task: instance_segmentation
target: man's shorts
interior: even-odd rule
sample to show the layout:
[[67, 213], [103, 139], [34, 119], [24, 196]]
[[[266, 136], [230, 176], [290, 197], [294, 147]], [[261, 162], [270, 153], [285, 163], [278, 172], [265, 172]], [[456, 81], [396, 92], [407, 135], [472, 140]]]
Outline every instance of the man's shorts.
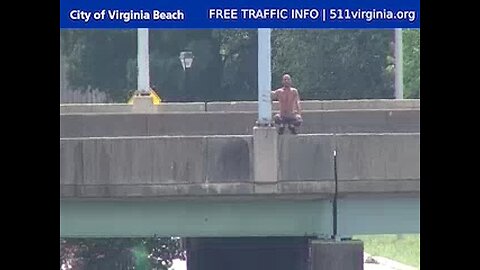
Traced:
[[294, 114], [296, 115], [294, 117], [282, 116], [279, 114], [275, 114], [274, 116], [274, 120], [275, 124], [279, 125], [281, 124], [288, 125], [292, 125], [297, 127], [301, 125], [303, 121], [302, 117], [298, 114]]

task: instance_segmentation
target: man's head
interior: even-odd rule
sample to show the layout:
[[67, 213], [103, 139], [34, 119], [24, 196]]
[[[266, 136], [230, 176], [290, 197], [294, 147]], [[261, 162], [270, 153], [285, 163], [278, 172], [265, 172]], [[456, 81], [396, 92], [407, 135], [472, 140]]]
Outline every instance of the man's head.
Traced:
[[292, 85], [291, 76], [288, 74], [284, 74], [282, 78], [282, 85], [285, 87], [291, 87]]

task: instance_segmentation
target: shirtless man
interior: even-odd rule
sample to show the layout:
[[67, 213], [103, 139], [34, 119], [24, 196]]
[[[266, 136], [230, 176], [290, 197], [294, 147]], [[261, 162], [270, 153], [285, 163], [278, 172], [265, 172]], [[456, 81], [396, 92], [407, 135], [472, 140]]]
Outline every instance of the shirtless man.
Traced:
[[275, 124], [280, 126], [279, 129], [279, 134], [283, 134], [286, 124], [292, 134], [298, 134], [295, 128], [300, 126], [303, 121], [301, 115], [300, 98], [297, 89], [293, 88], [291, 78], [289, 74], [284, 74], [282, 78], [282, 83], [283, 87], [276, 90], [272, 92], [272, 100], [279, 100], [280, 113], [274, 116], [274, 120]]

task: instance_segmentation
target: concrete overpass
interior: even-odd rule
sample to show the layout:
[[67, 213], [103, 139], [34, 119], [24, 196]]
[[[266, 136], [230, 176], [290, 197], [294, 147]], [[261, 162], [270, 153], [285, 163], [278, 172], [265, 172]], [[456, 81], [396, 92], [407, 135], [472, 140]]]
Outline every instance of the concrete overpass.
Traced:
[[[178, 113], [125, 114], [61, 114], [60, 119], [60, 131], [61, 137], [93, 137], [116, 136], [151, 136], [174, 135], [247, 135], [252, 134], [256, 116], [256, 112], [196, 112]], [[299, 133], [362, 133], [420, 132], [420, 110], [340, 110], [338, 111], [307, 111], [303, 113], [304, 123]]]
[[[319, 134], [279, 137], [272, 152], [261, 145], [256, 148], [253, 136], [175, 136], [60, 139], [61, 232], [63, 236], [142, 236], [153, 235], [206, 236], [273, 236], [328, 235], [333, 233], [332, 199], [338, 195], [338, 233], [344, 235], [386, 233], [419, 233], [419, 195], [420, 187], [419, 138], [418, 134]], [[334, 168], [334, 150], [337, 154], [337, 180]]]
[[[137, 136], [188, 135], [251, 135], [257, 114], [255, 109], [256, 102], [241, 102], [232, 104], [226, 103], [207, 103], [208, 111], [204, 112], [205, 104], [201, 103], [174, 104], [167, 103], [157, 106], [143, 107], [135, 109], [135, 106], [124, 104], [102, 105], [67, 105], [61, 106], [60, 122], [60, 136], [64, 138], [86, 137]], [[304, 110], [303, 115], [305, 121], [300, 132], [304, 134], [343, 133], [418, 133], [420, 129], [420, 109], [418, 100], [407, 100], [403, 101], [385, 100], [361, 101], [331, 101], [327, 102], [313, 101], [305, 101], [303, 105]]]
[[313, 261], [314, 269], [338, 269], [334, 263], [350, 264], [347, 269], [363, 269], [363, 247], [354, 241], [327, 241], [332, 236], [395, 233], [419, 233], [420, 154], [419, 149], [419, 102], [375, 101], [305, 103], [303, 134], [278, 136], [271, 128], [252, 128], [256, 113], [252, 104], [216, 104], [189, 104], [139, 108], [131, 105], [87, 105], [61, 106], [60, 158], [61, 237], [115, 237], [182, 236], [187, 238], [188, 270], [245, 269], [245, 262], [260, 257], [268, 264], [257, 269], [306, 269]]
[[[145, 108], [140, 108], [124, 103], [114, 103], [70, 104], [60, 104], [60, 114], [103, 113], [134, 113], [151, 112], [155, 113], [176, 112], [258, 112], [258, 102], [254, 101], [233, 101], [231, 102], [165, 102], [158, 106], [149, 106]], [[301, 102], [302, 109], [307, 111], [312, 110], [338, 110], [393, 109], [420, 109], [420, 99], [414, 99], [397, 100], [391, 99], [377, 99], [375, 100], [369, 99], [367, 100], [330, 100], [326, 101], [314, 100], [305, 100]], [[278, 102], [274, 101], [273, 109], [278, 111]]]

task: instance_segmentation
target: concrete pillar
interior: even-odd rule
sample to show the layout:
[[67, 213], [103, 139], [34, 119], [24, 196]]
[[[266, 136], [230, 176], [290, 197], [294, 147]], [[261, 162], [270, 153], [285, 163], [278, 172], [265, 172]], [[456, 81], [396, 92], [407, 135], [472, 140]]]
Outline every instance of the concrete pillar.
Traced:
[[323, 240], [312, 240], [310, 244], [310, 260], [311, 265], [310, 270], [363, 270], [364, 263], [363, 257], [364, 247], [362, 241], [351, 240], [345, 241]]
[[304, 237], [250, 237], [223, 238], [190, 238], [187, 242], [187, 270], [265, 270], [269, 269], [282, 270], [306, 270], [308, 267], [308, 238]]
[[138, 69], [137, 86], [137, 90], [143, 92], [147, 92], [150, 90], [149, 63], [149, 28], [141, 28], [137, 30], [137, 63]]
[[194, 238], [187, 238], [185, 241], [187, 269], [188, 270], [196, 270], [200, 269], [199, 255], [200, 249], [199, 244], [199, 240]]
[[262, 126], [266, 126], [270, 124], [272, 119], [271, 88], [271, 75], [272, 77], [271, 68], [271, 29], [267, 28], [267, 29], [262, 28], [258, 30], [258, 123]]
[[403, 46], [402, 29], [395, 29], [395, 99], [403, 99], [404, 86], [403, 81]]
[[277, 193], [278, 169], [278, 155], [277, 151], [278, 135], [275, 127], [262, 127], [253, 127], [253, 139], [254, 161], [254, 171], [255, 193]]
[[133, 100], [132, 112], [135, 113], [152, 113], [156, 111], [156, 107], [153, 103], [152, 97], [148, 96], [135, 96]]

